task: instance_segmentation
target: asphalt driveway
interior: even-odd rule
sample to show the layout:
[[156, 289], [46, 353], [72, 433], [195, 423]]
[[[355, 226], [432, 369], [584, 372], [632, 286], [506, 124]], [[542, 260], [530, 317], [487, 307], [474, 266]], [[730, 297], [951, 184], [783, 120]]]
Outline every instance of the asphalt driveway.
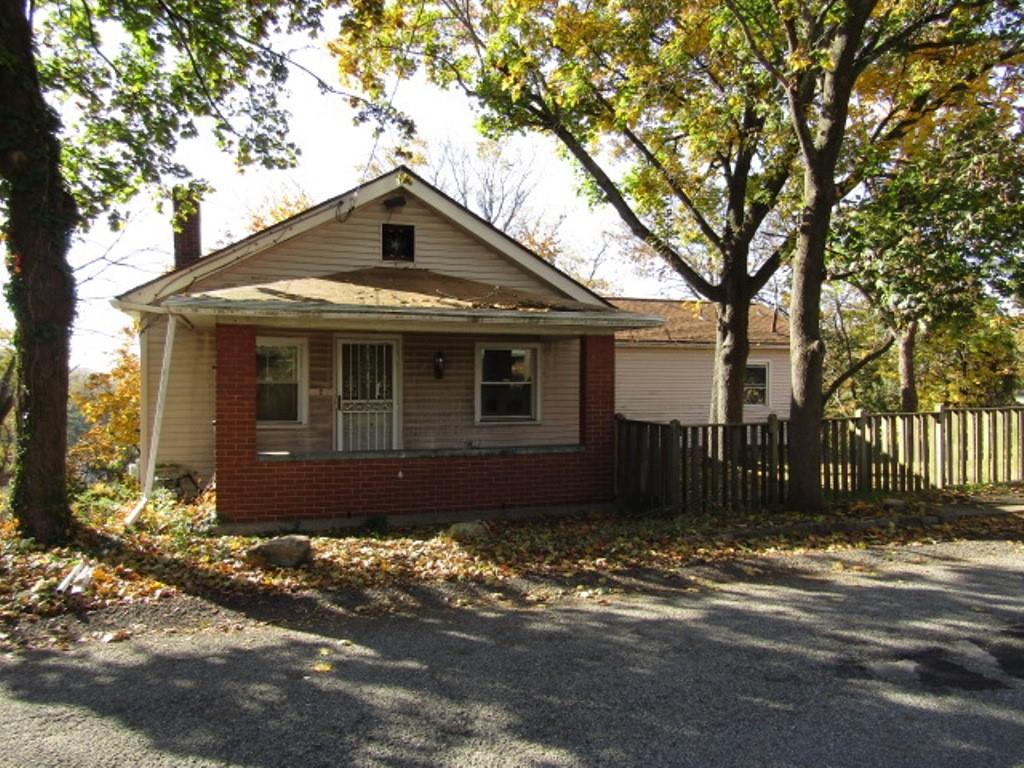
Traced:
[[0, 658], [0, 766], [252, 766], [438, 765], [905, 766], [1024, 766], [1024, 550], [1016, 543], [979, 542], [762, 560], [725, 573], [693, 572], [690, 579], [604, 600], [566, 598], [549, 607], [433, 609], [387, 618], [319, 617], [303, 630], [260, 624], [240, 615], [238, 630], [143, 634], [120, 643], [79, 645], [69, 652], [24, 651]]

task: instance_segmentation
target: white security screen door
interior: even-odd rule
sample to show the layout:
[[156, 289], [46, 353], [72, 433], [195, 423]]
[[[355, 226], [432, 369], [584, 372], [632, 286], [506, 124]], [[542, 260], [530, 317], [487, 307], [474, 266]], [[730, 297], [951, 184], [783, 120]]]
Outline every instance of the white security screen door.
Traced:
[[396, 344], [389, 341], [338, 340], [338, 355], [337, 442], [339, 451], [378, 451], [394, 449], [397, 445]]

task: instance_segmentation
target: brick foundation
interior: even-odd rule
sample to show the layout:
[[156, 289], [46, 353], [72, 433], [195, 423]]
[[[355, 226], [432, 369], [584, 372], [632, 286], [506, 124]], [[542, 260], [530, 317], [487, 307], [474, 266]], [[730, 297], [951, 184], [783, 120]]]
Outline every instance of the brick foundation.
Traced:
[[613, 496], [614, 454], [614, 345], [612, 335], [583, 337], [580, 358], [580, 437], [583, 450], [531, 454], [396, 458], [259, 461], [256, 446], [256, 382], [255, 329], [248, 326], [217, 326], [216, 447], [217, 497], [218, 515], [226, 522], [252, 522], [307, 518], [394, 515], [553, 506], [610, 501]]

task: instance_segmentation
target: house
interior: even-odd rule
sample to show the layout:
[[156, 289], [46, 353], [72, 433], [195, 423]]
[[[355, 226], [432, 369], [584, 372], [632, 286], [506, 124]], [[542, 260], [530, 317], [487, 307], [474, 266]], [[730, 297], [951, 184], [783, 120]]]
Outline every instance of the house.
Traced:
[[175, 238], [175, 270], [118, 296], [114, 304], [141, 322], [143, 485], [148, 494], [157, 465], [176, 465], [205, 478], [216, 477], [218, 516], [226, 530], [330, 527], [381, 516], [426, 519], [607, 502], [613, 498], [615, 331], [657, 326], [661, 319], [616, 308], [458, 204], [405, 167], [393, 171], [201, 259], [196, 215]]
[[[667, 422], [675, 419], [685, 424], [709, 422], [714, 363], [717, 312], [709, 302], [614, 298], [610, 302], [620, 310], [633, 314], [657, 316], [664, 320], [663, 325], [619, 330], [616, 335], [616, 412], [630, 419]], [[780, 418], [789, 418], [791, 390], [788, 319], [772, 308], [754, 303], [750, 310], [749, 330], [750, 350], [747, 367], [744, 422], [764, 421], [772, 412]]]

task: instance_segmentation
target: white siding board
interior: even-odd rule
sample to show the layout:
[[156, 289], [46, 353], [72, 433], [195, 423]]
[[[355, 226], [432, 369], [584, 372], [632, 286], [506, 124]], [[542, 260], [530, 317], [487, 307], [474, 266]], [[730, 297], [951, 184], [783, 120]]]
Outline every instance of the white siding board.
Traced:
[[[708, 423], [709, 417], [714, 365], [714, 350], [674, 347], [636, 347], [617, 345], [616, 350], [616, 412], [633, 419], [665, 422], [676, 419], [685, 424]], [[769, 380], [768, 402], [767, 406], [746, 406], [744, 419], [748, 421], [763, 421], [771, 413], [788, 419], [790, 407], [790, 375], [788, 351], [783, 349], [754, 349], [748, 358], [751, 364], [767, 363]]]
[[[215, 338], [213, 333], [197, 331], [179, 323], [176, 332], [163, 420], [156, 464], [176, 464], [197, 473], [204, 479], [210, 479], [214, 470], [215, 367]], [[144, 467], [155, 412], [166, 331], [166, 317], [160, 317], [149, 324], [144, 334], [145, 349], [142, 355], [143, 397], [144, 423], [142, 429], [142, 460], [139, 465]]]
[[[190, 291], [215, 289], [255, 284], [290, 278], [321, 276], [343, 271], [379, 266], [414, 267], [554, 297], [561, 295], [552, 287], [410, 196], [405, 207], [391, 215], [376, 201], [358, 209], [346, 221], [334, 221], [272, 247], [222, 271], [197, 281]], [[415, 225], [415, 262], [411, 264], [381, 261], [380, 252], [380, 224], [386, 223]]]

